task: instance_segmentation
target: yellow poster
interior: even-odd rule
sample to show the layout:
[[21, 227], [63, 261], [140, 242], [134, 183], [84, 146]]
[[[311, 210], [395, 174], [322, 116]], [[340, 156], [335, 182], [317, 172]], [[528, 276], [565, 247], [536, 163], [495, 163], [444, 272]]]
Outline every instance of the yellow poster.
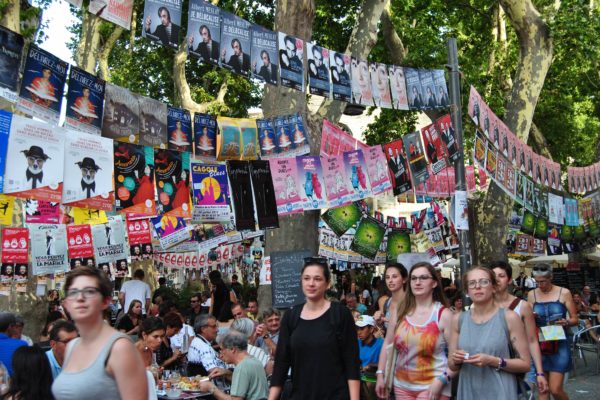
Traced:
[[12, 225], [14, 207], [15, 197], [10, 196], [6, 195], [0, 194], [0, 225], [7, 226]]
[[73, 218], [76, 225], [80, 225], [85, 224], [94, 225], [103, 224], [108, 222], [107, 216], [105, 211], [99, 210], [85, 209], [76, 207], [72, 207], [69, 215]]

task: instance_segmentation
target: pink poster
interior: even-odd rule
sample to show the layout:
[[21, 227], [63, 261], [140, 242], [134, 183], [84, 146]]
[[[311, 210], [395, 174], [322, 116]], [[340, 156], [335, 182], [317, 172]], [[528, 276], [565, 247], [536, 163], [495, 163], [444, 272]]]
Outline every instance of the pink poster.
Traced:
[[322, 209], [327, 208], [327, 199], [326, 190], [320, 156], [302, 156], [296, 158], [298, 178], [297, 179], [301, 186], [301, 193], [303, 208], [305, 210]]
[[387, 166], [387, 160], [380, 145], [376, 145], [368, 148], [363, 151], [367, 167], [368, 175], [371, 181], [371, 189], [373, 195], [377, 195], [392, 189], [392, 186]]
[[330, 207], [337, 207], [351, 203], [350, 197], [351, 193], [349, 182], [345, 172], [343, 155], [327, 157], [322, 159], [323, 165], [324, 175], [328, 198]]
[[273, 181], [276, 198], [277, 209], [278, 215], [283, 216], [292, 214], [302, 212], [302, 200], [297, 179], [297, 167], [295, 158], [275, 158], [269, 160]]
[[347, 151], [343, 154], [344, 164], [346, 172], [346, 176], [350, 185], [351, 190], [350, 199], [352, 201], [360, 200], [372, 196], [370, 181], [368, 175], [365, 161], [362, 150]]
[[61, 210], [60, 203], [56, 202], [49, 202], [41, 200], [30, 199], [26, 199], [24, 204], [25, 208], [25, 224], [33, 223], [56, 224], [60, 222], [61, 214]]
[[340, 155], [347, 151], [351, 151], [357, 149], [363, 149], [368, 147], [356, 139], [351, 135], [343, 130], [339, 127], [325, 119], [323, 123], [320, 155], [324, 157]]
[[450, 196], [454, 195], [455, 191], [456, 184], [455, 183], [455, 171], [454, 167], [449, 167], [447, 170], [448, 187]]
[[466, 166], [466, 170], [465, 171], [466, 177], [467, 191], [471, 193], [471, 192], [475, 192], [476, 188], [475, 170], [473, 165], [468, 165], [470, 166]]
[[438, 173], [449, 165], [447, 158], [447, 155], [444, 150], [439, 132], [437, 131], [436, 124], [433, 123], [421, 129], [421, 133], [426, 155], [428, 160], [431, 165], [430, 175]]

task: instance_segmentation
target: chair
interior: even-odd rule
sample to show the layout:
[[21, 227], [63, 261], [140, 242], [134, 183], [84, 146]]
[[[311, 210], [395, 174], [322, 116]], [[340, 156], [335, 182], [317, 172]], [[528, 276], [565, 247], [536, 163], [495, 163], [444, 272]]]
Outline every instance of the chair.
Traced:
[[[589, 333], [590, 331], [600, 329], [600, 325], [590, 327], [581, 329], [574, 334], [573, 339], [573, 349], [574, 355], [577, 355], [584, 360], [584, 363], [587, 367], [587, 359], [586, 361], [583, 351], [597, 354], [596, 355], [596, 374], [600, 373], [600, 342], [596, 341], [591, 337]], [[575, 363], [575, 360], [572, 361]]]

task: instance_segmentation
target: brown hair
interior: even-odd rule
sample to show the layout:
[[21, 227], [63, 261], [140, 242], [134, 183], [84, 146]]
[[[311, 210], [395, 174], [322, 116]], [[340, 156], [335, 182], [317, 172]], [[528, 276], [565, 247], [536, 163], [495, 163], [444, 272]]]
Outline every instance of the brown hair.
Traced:
[[483, 266], [474, 266], [470, 269], [463, 275], [462, 280], [462, 284], [464, 289], [468, 290], [468, 274], [476, 270], [480, 270], [487, 274], [489, 278], [491, 281], [493, 287], [497, 287], [497, 282], [495, 274], [493, 270], [487, 267]]
[[173, 328], [180, 329], [183, 327], [183, 323], [180, 315], [174, 312], [169, 312], [162, 318], [165, 326]]
[[[132, 311], [135, 305], [138, 303], [141, 305], [139, 306], [143, 306], [142, 302], [140, 300], [136, 299], [135, 299], [130, 302], [129, 307], [127, 313], [127, 315], [131, 316], [133, 314]], [[142, 316], [135, 316], [139, 318]]]
[[74, 269], [68, 273], [66, 277], [65, 288], [66, 293], [72, 285], [74, 281], [77, 277], [85, 276], [90, 277], [96, 279], [98, 286], [99, 291], [104, 298], [111, 297], [112, 288], [112, 284], [103, 271], [94, 267], [85, 266], [81, 266]]

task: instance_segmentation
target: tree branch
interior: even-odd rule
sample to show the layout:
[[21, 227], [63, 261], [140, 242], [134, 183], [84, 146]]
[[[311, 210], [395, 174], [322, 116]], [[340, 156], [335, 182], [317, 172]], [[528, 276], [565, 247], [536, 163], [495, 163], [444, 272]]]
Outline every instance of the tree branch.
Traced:
[[408, 53], [408, 49], [404, 45], [396, 31], [391, 16], [391, 4], [388, 2], [381, 16], [381, 26], [385, 44], [390, 54], [391, 61], [396, 65], [402, 65], [405, 57]]
[[15, 32], [20, 33], [20, 0], [8, 0], [6, 5], [2, 10], [2, 16], [0, 19], [0, 25], [1, 25]]
[[116, 26], [104, 44], [100, 52], [99, 61], [98, 59], [99, 67], [98, 76], [106, 81], [110, 81], [110, 73], [108, 65], [108, 59], [113, 48], [116, 42], [124, 31], [123, 27]]
[[552, 156], [549, 150], [549, 145], [546, 139], [541, 131], [536, 124], [532, 122], [531, 127], [530, 137], [531, 141], [535, 148], [537, 154], [541, 155], [551, 160], [552, 160]]

